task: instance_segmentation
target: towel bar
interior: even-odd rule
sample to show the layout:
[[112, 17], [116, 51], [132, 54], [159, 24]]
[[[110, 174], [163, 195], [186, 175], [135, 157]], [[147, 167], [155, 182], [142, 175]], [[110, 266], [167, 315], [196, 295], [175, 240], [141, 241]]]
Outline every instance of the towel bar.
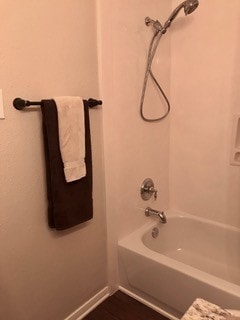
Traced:
[[[26, 107], [36, 105], [41, 105], [41, 101], [33, 101], [25, 100], [21, 98], [15, 98], [13, 101], [13, 105], [15, 109], [20, 110], [24, 109]], [[102, 105], [102, 102], [103, 101], [90, 98], [90, 99], [87, 100], [89, 107], [91, 108], [95, 107], [99, 105]]]

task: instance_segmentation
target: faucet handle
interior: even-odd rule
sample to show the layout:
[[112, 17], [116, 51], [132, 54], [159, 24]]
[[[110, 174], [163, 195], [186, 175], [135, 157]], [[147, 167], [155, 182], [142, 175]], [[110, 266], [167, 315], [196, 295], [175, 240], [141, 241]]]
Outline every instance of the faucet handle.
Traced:
[[150, 193], [154, 195], [154, 199], [156, 200], [157, 198], [157, 194], [158, 190], [153, 187], [150, 187], [148, 191]]
[[157, 189], [154, 188], [154, 184], [152, 179], [148, 178], [144, 180], [141, 186], [141, 190], [140, 191], [142, 199], [146, 201], [147, 200], [149, 200], [153, 194], [156, 201], [157, 197]]
[[157, 190], [155, 190], [154, 194], [154, 198], [156, 201], [157, 197]]

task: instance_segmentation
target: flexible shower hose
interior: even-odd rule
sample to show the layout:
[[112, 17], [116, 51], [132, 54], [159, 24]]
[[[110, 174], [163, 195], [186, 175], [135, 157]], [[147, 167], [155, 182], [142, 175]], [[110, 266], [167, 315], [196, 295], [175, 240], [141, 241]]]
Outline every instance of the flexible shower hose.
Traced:
[[[162, 88], [156, 79], [151, 69], [152, 63], [158, 46], [161, 38], [162, 34], [160, 30], [157, 30], [154, 34], [150, 43], [149, 50], [148, 49], [147, 64], [144, 79], [142, 91], [140, 105], [140, 113], [141, 117], [144, 121], [151, 122], [156, 122], [161, 120], [165, 118], [169, 113], [171, 108], [170, 103], [167, 97]], [[158, 118], [152, 118], [154, 119], [147, 118], [144, 116], [143, 111], [144, 101], [146, 92], [147, 84], [149, 76], [150, 76], [157, 87], [161, 93], [167, 105], [167, 109], [166, 113], [162, 116]]]

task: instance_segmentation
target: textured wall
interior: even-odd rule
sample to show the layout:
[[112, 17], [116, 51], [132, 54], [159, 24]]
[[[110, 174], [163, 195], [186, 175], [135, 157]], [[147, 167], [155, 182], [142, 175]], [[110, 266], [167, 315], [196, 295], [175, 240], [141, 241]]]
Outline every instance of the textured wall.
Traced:
[[[240, 2], [236, 0], [227, 1], [219, 0], [202, 0], [197, 11], [187, 17], [178, 18], [172, 25], [172, 40], [171, 94], [173, 106], [171, 116], [170, 178], [170, 204], [171, 208], [191, 213], [240, 227], [240, 203], [239, 199], [240, 189], [240, 166], [230, 166], [231, 147], [233, 142], [231, 135], [233, 123], [233, 114], [240, 114], [240, 95], [239, 91], [240, 71], [240, 44], [239, 40], [240, 24]], [[179, 1], [173, 1], [173, 6], [177, 5]]]
[[104, 208], [104, 183], [102, 165], [102, 144], [101, 109], [90, 111], [93, 150], [94, 192], [94, 220], [66, 232], [58, 232], [50, 230], [47, 225], [46, 215], [47, 211], [46, 187], [41, 126], [41, 111], [18, 112], [12, 106], [12, 100], [18, 96], [34, 100], [60, 95], [77, 95], [98, 97], [97, 62], [95, 20], [95, 5], [93, 0], [49, 1], [24, 0], [20, 1], [6, 1], [0, 0], [0, 36], [1, 40], [0, 61], [0, 86], [3, 90], [6, 120], [0, 120], [0, 234], [0, 299], [1, 303], [0, 318], [11, 320], [44, 320], [63, 319], [106, 285], [106, 240]]

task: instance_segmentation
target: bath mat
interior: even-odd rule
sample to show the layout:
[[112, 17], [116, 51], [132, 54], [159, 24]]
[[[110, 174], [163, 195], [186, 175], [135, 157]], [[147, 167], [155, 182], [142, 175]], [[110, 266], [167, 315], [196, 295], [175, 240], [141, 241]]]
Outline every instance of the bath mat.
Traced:
[[181, 320], [240, 320], [240, 317], [233, 316], [230, 312], [216, 305], [202, 299], [198, 298], [193, 303], [184, 315]]

